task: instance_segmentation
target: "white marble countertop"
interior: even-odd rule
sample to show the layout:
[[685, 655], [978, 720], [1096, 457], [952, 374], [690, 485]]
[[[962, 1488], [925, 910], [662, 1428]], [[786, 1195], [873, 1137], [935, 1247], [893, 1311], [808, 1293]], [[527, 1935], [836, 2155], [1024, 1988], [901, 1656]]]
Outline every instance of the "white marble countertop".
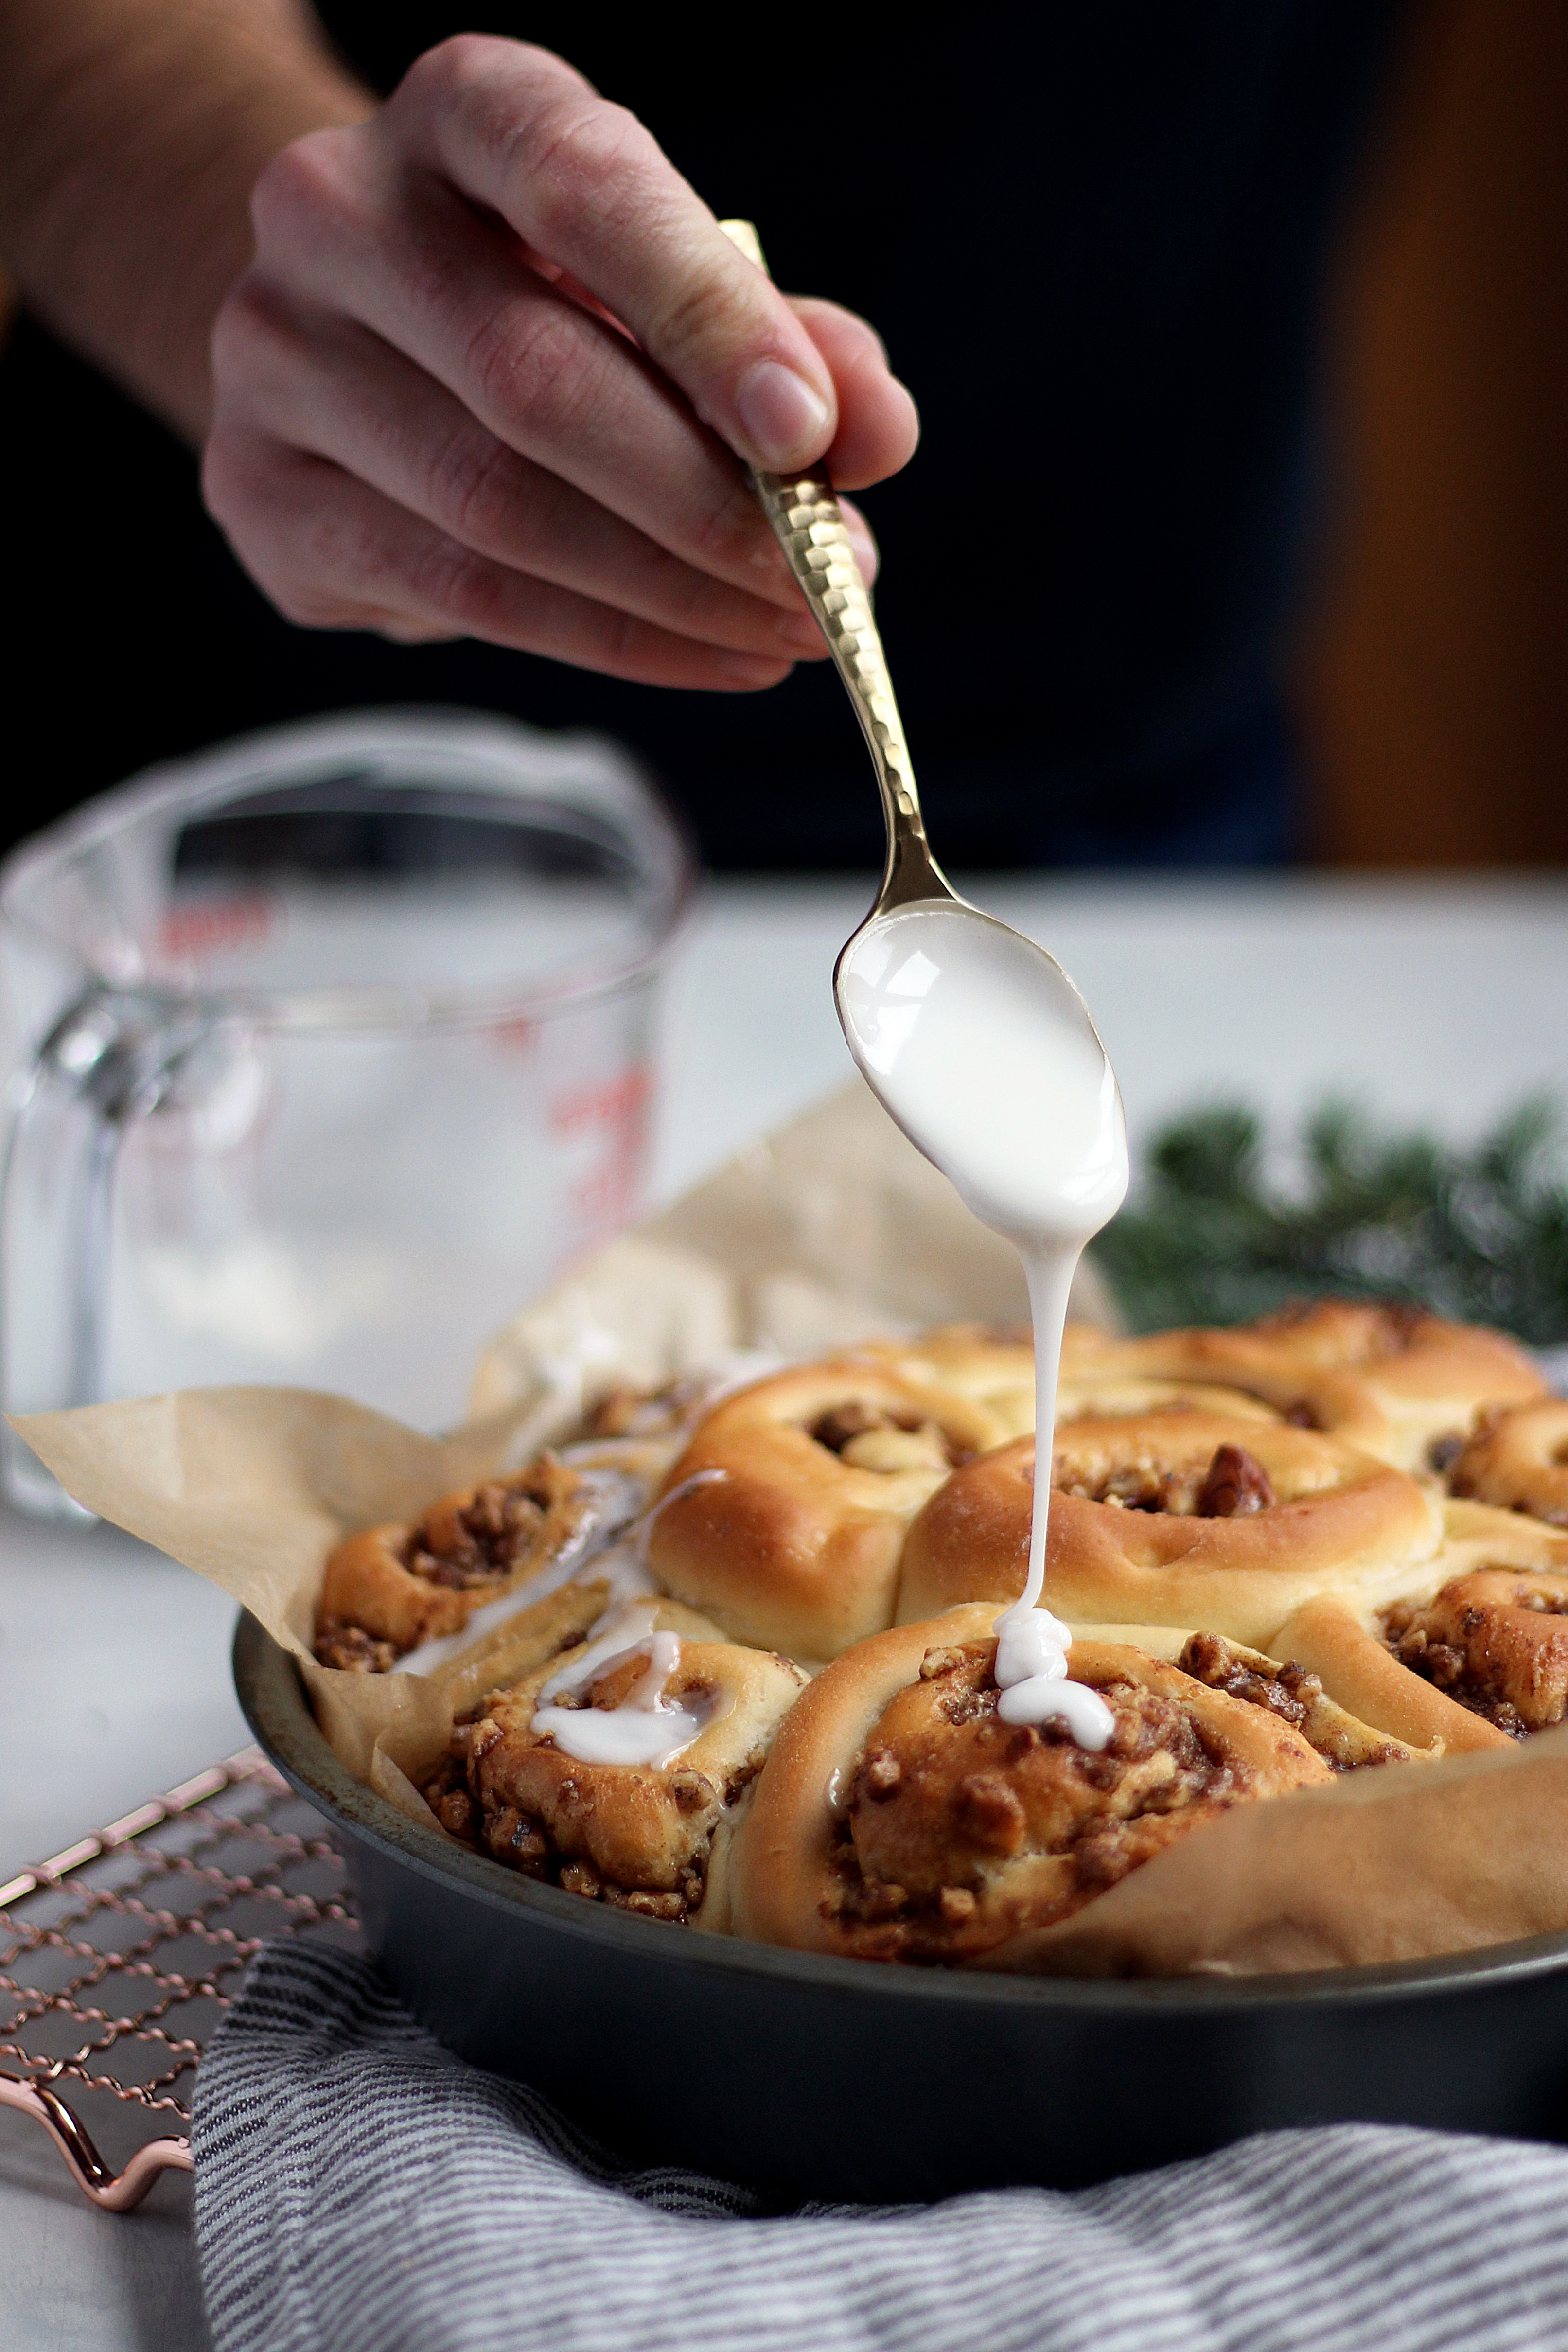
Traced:
[[[1302, 879], [1133, 883], [1013, 879], [971, 886], [976, 899], [1051, 945], [1086, 992], [1120, 1075], [1134, 1147], [1166, 1117], [1202, 1095], [1239, 1094], [1287, 1121], [1333, 1088], [1361, 1095], [1383, 1119], [1422, 1119], [1457, 1136], [1471, 1134], [1528, 1090], [1546, 1086], [1568, 1099], [1568, 884], [1390, 885]], [[233, 1605], [198, 1580], [111, 1529], [46, 1526], [0, 1513], [0, 1874], [46, 1854], [246, 1742], [227, 1677]], [[671, 974], [653, 1193], [665, 1201], [742, 1145], [852, 1074], [831, 1004], [832, 955], [866, 908], [866, 882], [713, 885]], [[0, 2275], [10, 2352], [106, 2352], [133, 2347], [176, 2352], [204, 2343], [183, 2181], [165, 2181], [138, 2217], [118, 2220], [86, 2208], [35, 2126], [0, 2115]]]

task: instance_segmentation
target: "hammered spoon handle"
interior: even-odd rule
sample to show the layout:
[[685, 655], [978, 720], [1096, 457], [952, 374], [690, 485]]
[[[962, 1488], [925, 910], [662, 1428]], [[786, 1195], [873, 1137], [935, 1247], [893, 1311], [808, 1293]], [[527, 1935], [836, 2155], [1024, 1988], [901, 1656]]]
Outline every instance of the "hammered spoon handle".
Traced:
[[[920, 899], [957, 898], [929, 849], [907, 745], [867, 587], [825, 467], [782, 476], [748, 469], [753, 488], [825, 638], [865, 735], [881, 791], [888, 841], [883, 877], [874, 911]], [[718, 226], [765, 275], [767, 267], [756, 229], [747, 220], [727, 220]]]

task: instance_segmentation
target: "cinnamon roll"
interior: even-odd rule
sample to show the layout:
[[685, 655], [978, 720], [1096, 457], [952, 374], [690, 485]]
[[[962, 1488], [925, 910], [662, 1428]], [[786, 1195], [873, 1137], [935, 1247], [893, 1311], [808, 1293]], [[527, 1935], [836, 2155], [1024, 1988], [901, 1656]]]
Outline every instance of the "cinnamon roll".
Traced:
[[1544, 1383], [1524, 1350], [1497, 1332], [1455, 1324], [1415, 1307], [1322, 1300], [1288, 1308], [1234, 1328], [1178, 1330], [1119, 1344], [1118, 1360], [1128, 1374], [1210, 1382], [1245, 1391], [1301, 1426], [1322, 1431], [1414, 1473], [1443, 1471], [1482, 1408], [1530, 1402], [1544, 1394]]
[[[1401, 1577], [1436, 1554], [1443, 1533], [1439, 1510], [1416, 1481], [1371, 1456], [1291, 1425], [1175, 1410], [1139, 1417], [1085, 1419], [1058, 1426], [1043, 1601], [1066, 1621], [1207, 1625], [1236, 1640], [1264, 1643], [1299, 1601], [1327, 1588], [1397, 1590]], [[899, 1622], [925, 1619], [960, 1601], [1014, 1598], [1024, 1590], [1033, 1495], [1034, 1444], [1022, 1440], [960, 1467], [928, 1501], [909, 1530], [896, 1611]]]
[[863, 1357], [833, 1360], [767, 1379], [723, 1401], [704, 1419], [668, 1475], [650, 1516], [645, 1552], [650, 1570], [672, 1593], [709, 1612], [730, 1636], [818, 1662], [891, 1623], [906, 1530], [915, 1513], [955, 1468], [999, 1441], [999, 1424], [985, 1407], [951, 1388], [905, 1378]]
[[326, 1562], [315, 1627], [315, 1654], [321, 1664], [358, 1672], [382, 1672], [426, 1641], [460, 1633], [479, 1608], [574, 1553], [603, 1509], [604, 1493], [585, 1473], [545, 1451], [520, 1472], [440, 1497], [415, 1525], [390, 1524], [361, 1529], [338, 1545]]
[[702, 1910], [715, 1837], [734, 1817], [779, 1724], [806, 1680], [802, 1671], [783, 1657], [717, 1640], [705, 1620], [674, 1603], [651, 1601], [624, 1606], [511, 1685], [485, 1693], [455, 1728], [448, 1755], [423, 1790], [444, 1829], [510, 1867], [572, 1893], [658, 1919], [686, 1923]]
[[975, 1323], [939, 1327], [910, 1340], [873, 1342], [853, 1351], [854, 1356], [884, 1365], [899, 1376], [926, 1385], [934, 1381], [984, 1408], [996, 1423], [996, 1444], [1030, 1433], [1035, 1427], [1035, 1372], [1032, 1343], [1028, 1333], [1002, 1332]]
[[1444, 1547], [1421, 1580], [1394, 1599], [1360, 1600], [1347, 1594], [1323, 1595], [1301, 1604], [1275, 1637], [1320, 1676], [1326, 1690], [1369, 1722], [1419, 1748], [1435, 1753], [1502, 1745], [1562, 1723], [1568, 1715], [1568, 1536], [1485, 1507], [1460, 1502], [1447, 1507]]
[[719, 1364], [681, 1376], [653, 1389], [620, 1381], [599, 1392], [585, 1409], [579, 1432], [558, 1450], [570, 1465], [620, 1471], [645, 1481], [649, 1495], [683, 1449], [701, 1418], [723, 1394], [777, 1368], [778, 1360], [757, 1350], [737, 1350]]
[[1450, 1490], [1455, 1496], [1523, 1514], [1559, 1528], [1568, 1528], [1568, 1402], [1555, 1399], [1483, 1413], [1476, 1430], [1456, 1456], [1449, 1471]]
[[801, 1694], [775, 1742], [729, 1855], [729, 1895], [739, 1933], [800, 1948], [873, 1959], [1006, 1968], [1030, 1958], [1018, 1941], [1071, 1916], [1171, 1843], [1234, 1805], [1329, 1782], [1336, 1770], [1408, 1759], [1406, 1749], [1350, 1719], [1300, 1670], [1207, 1635], [1163, 1635], [1134, 1625], [1077, 1628], [1067, 1661], [1071, 1679], [1097, 1691], [1114, 1720], [1103, 1750], [1083, 1749], [1058, 1725], [1013, 1727], [997, 1711], [995, 1605], [970, 1607], [872, 1638], [839, 1657]]
[[[1281, 1417], [1270, 1404], [1221, 1384], [1195, 1379], [1153, 1377], [1129, 1365], [1126, 1346], [1090, 1324], [1072, 1324], [1064, 1337], [1057, 1396], [1057, 1422], [1188, 1407], [1250, 1419], [1274, 1420]], [[978, 1326], [955, 1326], [936, 1330], [911, 1341], [876, 1343], [863, 1352], [911, 1378], [937, 1380], [985, 1406], [999, 1423], [998, 1442], [1032, 1433], [1037, 1421], [1033, 1351], [1030, 1341], [986, 1332]]]

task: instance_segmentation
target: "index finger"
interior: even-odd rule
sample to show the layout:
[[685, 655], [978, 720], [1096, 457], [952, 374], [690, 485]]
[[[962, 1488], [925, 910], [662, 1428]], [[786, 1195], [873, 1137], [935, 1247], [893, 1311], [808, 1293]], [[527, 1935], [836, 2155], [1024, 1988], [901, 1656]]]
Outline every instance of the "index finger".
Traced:
[[427, 158], [473, 202], [497, 213], [520, 237], [573, 278], [628, 327], [652, 359], [686, 394], [697, 414], [741, 458], [773, 471], [810, 463], [826, 453], [838, 427], [834, 381], [814, 342], [769, 280], [738, 252], [634, 115], [601, 99], [574, 69], [547, 50], [497, 37], [465, 34], [443, 44], [417, 61], [388, 111], [413, 125]]

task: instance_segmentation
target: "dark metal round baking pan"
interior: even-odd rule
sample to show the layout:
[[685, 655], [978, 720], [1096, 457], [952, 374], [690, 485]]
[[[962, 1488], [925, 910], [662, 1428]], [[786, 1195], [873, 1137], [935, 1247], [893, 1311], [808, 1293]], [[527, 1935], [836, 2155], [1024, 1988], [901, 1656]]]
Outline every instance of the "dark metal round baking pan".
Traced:
[[1068, 2187], [1198, 2154], [1262, 2128], [1359, 2118], [1551, 2138], [1568, 2119], [1568, 1935], [1436, 1961], [1270, 1979], [1088, 1981], [969, 1976], [833, 1959], [706, 1936], [612, 1911], [520, 1877], [423, 1829], [352, 1779], [325, 1743], [289, 1656], [246, 1614], [234, 1643], [235, 1689], [258, 1741], [296, 1788], [326, 1814], [344, 1846], [371, 1950], [409, 2007], [444, 2043], [476, 2063], [533, 2084], [613, 2147], [755, 2185], [773, 2197], [898, 2200], [1022, 2181]]

